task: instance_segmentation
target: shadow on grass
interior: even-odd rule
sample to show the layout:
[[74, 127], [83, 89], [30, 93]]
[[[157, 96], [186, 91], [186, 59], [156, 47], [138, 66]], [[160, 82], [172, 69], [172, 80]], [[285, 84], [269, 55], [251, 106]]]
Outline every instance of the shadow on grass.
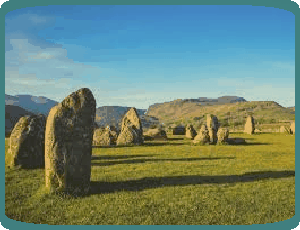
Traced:
[[116, 148], [133, 147], [140, 147], [145, 146], [143, 147], [152, 146], [169, 146], [184, 145], [184, 143], [171, 143], [164, 141], [160, 141], [162, 142], [145, 142], [141, 145], [124, 145], [116, 146], [118, 145], [104, 146], [92, 146], [92, 148]]
[[[228, 141], [228, 145], [238, 145], [247, 146], [262, 145], [272, 145], [271, 143], [255, 142], [246, 142], [245, 138], [233, 138], [228, 138], [227, 143]], [[254, 139], [252, 138], [246, 138], [247, 139]]]
[[173, 146], [184, 145], [184, 143], [177, 143], [161, 142], [146, 142], [142, 145], [145, 146]]
[[167, 138], [168, 141], [175, 141], [180, 140], [184, 140], [184, 138], [175, 137], [173, 138]]
[[121, 191], [141, 191], [145, 189], [165, 187], [176, 186], [183, 186], [191, 184], [216, 184], [229, 183], [246, 182], [250, 182], [262, 180], [270, 178], [279, 178], [290, 177], [295, 176], [295, 171], [260, 171], [256, 172], [249, 172], [242, 175], [235, 175], [213, 176], [203, 176], [197, 175], [185, 176], [163, 177], [146, 177], [141, 179], [135, 180], [123, 181], [115, 182], [111, 182], [91, 181], [91, 194], [111, 193]]
[[122, 159], [135, 158], [144, 157], [142, 158], [148, 157], [152, 157], [155, 155], [153, 154], [149, 155], [137, 154], [135, 155], [93, 155], [91, 156], [91, 160], [105, 160]]
[[[94, 162], [91, 163], [92, 166], [104, 166], [122, 164], [130, 164], [147, 163], [152, 162], [167, 161], [171, 161], [169, 162], [176, 161], [193, 161], [210, 160], [229, 159], [235, 159], [235, 157], [219, 157], [217, 158], [186, 158], [162, 159], [157, 158], [153, 159], [137, 159], [119, 160], [106, 162], [102, 162], [98, 163]], [[146, 155], [145, 156], [146, 158]]]

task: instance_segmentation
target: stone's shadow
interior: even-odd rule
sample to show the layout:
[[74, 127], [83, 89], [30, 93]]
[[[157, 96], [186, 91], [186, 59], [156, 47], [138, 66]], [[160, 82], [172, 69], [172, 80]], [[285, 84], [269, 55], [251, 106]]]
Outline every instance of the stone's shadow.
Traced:
[[92, 148], [116, 148], [133, 147], [137, 147], [146, 146], [144, 147], [151, 146], [162, 146], [167, 145], [171, 146], [184, 145], [184, 143], [171, 143], [163, 141], [161, 142], [145, 142], [141, 145], [124, 145], [116, 146], [118, 145], [104, 146], [92, 146]]
[[[212, 158], [207, 157], [209, 158], [187, 158], [161, 159], [157, 158], [141, 159], [134, 159], [122, 160], [118, 160], [106, 162], [102, 162], [98, 163], [94, 162], [91, 163], [92, 166], [104, 166], [122, 164], [135, 164], [152, 162], [167, 161], [171, 161], [169, 162], [176, 161], [195, 161], [206, 160], [210, 160], [229, 159], [235, 159], [235, 157], [218, 157]], [[146, 154], [145, 157], [147, 157]]]
[[245, 138], [238, 138], [241, 139], [250, 140], [254, 140], [256, 138], [247, 137]]
[[120, 191], [141, 191], [146, 189], [175, 186], [182, 186], [194, 184], [219, 184], [230, 183], [247, 182], [251, 182], [258, 181], [271, 178], [278, 178], [291, 177], [295, 176], [295, 171], [258, 171], [256, 172], [248, 172], [242, 175], [203, 176], [197, 175], [184, 176], [162, 177], [146, 177], [141, 179], [124, 181], [112, 182], [91, 181], [91, 194], [95, 194], [112, 193]]
[[[246, 142], [245, 138], [238, 138], [232, 137], [230, 138], [228, 138], [227, 143], [228, 141], [228, 145], [241, 145], [246, 146], [261, 145], [273, 145], [270, 143], [254, 142]], [[247, 139], [254, 139], [252, 138], [246, 138]]]
[[91, 156], [91, 160], [107, 160], [120, 159], [137, 158], [141, 157], [143, 158], [152, 157], [157, 154], [146, 155], [140, 154], [136, 154], [138, 155], [93, 155]]
[[184, 138], [167, 138], [168, 141], [173, 141], [180, 140], [184, 140]]
[[146, 142], [142, 145], [145, 146], [173, 146], [184, 145], [184, 143], [176, 143], [160, 142]]

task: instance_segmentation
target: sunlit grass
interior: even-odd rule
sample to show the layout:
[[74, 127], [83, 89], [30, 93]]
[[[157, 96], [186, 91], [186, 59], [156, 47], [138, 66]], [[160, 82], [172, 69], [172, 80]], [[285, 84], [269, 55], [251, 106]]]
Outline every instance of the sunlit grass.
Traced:
[[[9, 218], [26, 222], [53, 224], [174, 224], [257, 224], [281, 221], [291, 218], [295, 213], [295, 137], [291, 135], [275, 134], [248, 135], [238, 134], [231, 134], [231, 136], [245, 138], [247, 143], [242, 145], [214, 146], [194, 146], [182, 136], [169, 136], [173, 140], [149, 142], [144, 146], [109, 148], [93, 148], [93, 153], [91, 183], [92, 191], [90, 195], [82, 198], [62, 197], [58, 195], [43, 193], [44, 181], [44, 169], [30, 170], [19, 169], [13, 170], [6, 168], [5, 183], [6, 199], [5, 210], [6, 214]], [[8, 143], [6, 139], [6, 151]]]

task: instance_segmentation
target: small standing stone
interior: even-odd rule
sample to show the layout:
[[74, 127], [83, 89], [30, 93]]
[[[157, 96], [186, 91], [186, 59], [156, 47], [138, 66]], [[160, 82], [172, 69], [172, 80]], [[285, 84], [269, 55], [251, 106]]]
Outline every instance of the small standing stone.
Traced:
[[220, 128], [218, 131], [217, 137], [218, 139], [218, 144], [220, 144], [227, 143], [229, 135], [229, 130], [226, 128]]
[[10, 161], [7, 166], [13, 167], [18, 165], [22, 168], [39, 168], [45, 165], [44, 151], [45, 135], [45, 117], [42, 115], [33, 115], [29, 116], [20, 118], [19, 122], [15, 126], [11, 134], [10, 141], [10, 149], [8, 152]]
[[163, 129], [161, 127], [154, 129], [150, 129], [142, 134], [144, 134], [144, 139], [147, 140], [167, 140], [167, 135], [165, 130], [161, 130]]
[[295, 122], [291, 123], [290, 129], [292, 134], [295, 134]]
[[245, 125], [245, 127], [244, 132], [250, 135], [254, 134], [255, 127], [254, 123], [254, 119], [250, 114], [247, 118]]
[[202, 125], [200, 131], [199, 130], [198, 135], [196, 135], [193, 141], [194, 144], [197, 144], [198, 143], [202, 145], [206, 143], [209, 143], [210, 139], [208, 130], [207, 129], [206, 125]]

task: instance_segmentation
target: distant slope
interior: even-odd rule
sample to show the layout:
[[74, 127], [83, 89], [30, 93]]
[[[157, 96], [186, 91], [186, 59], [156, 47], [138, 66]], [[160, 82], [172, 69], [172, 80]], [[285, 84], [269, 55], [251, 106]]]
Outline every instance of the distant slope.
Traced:
[[234, 96], [221, 96], [223, 97], [219, 97], [216, 99], [209, 99], [206, 97], [200, 97], [196, 99], [180, 99], [168, 102], [160, 103], [156, 103], [148, 108], [148, 112], [149, 111], [159, 106], [166, 105], [171, 105], [175, 106], [180, 105], [183, 103], [195, 103], [195, 105], [200, 105], [204, 106], [213, 105], [223, 105], [227, 103], [243, 102], [247, 101], [242, 97]]
[[[165, 123], [166, 125], [177, 124], [185, 124], [191, 123], [198, 127], [200, 124], [205, 123], [207, 114], [211, 113], [217, 116], [222, 126], [233, 128], [242, 128], [245, 122], [245, 120], [248, 114], [252, 114], [255, 119], [256, 123], [261, 124], [279, 123], [283, 120], [295, 120], [295, 115], [293, 109], [280, 106], [277, 102], [269, 101], [262, 101], [246, 102], [248, 101], [224, 103], [221, 105], [212, 105], [208, 106], [199, 104], [199, 102], [194, 102], [182, 100], [175, 100], [177, 101], [163, 103], [149, 107], [147, 115], [157, 117], [160, 123]], [[221, 103], [220, 101], [216, 103]]]
[[19, 106], [20, 107], [30, 112], [38, 114], [39, 113], [46, 115], [49, 113], [50, 109], [58, 104], [58, 102], [54, 101], [42, 96], [36, 97], [38, 96], [26, 95], [18, 95], [14, 96], [8, 95], [5, 94], [5, 105]]

